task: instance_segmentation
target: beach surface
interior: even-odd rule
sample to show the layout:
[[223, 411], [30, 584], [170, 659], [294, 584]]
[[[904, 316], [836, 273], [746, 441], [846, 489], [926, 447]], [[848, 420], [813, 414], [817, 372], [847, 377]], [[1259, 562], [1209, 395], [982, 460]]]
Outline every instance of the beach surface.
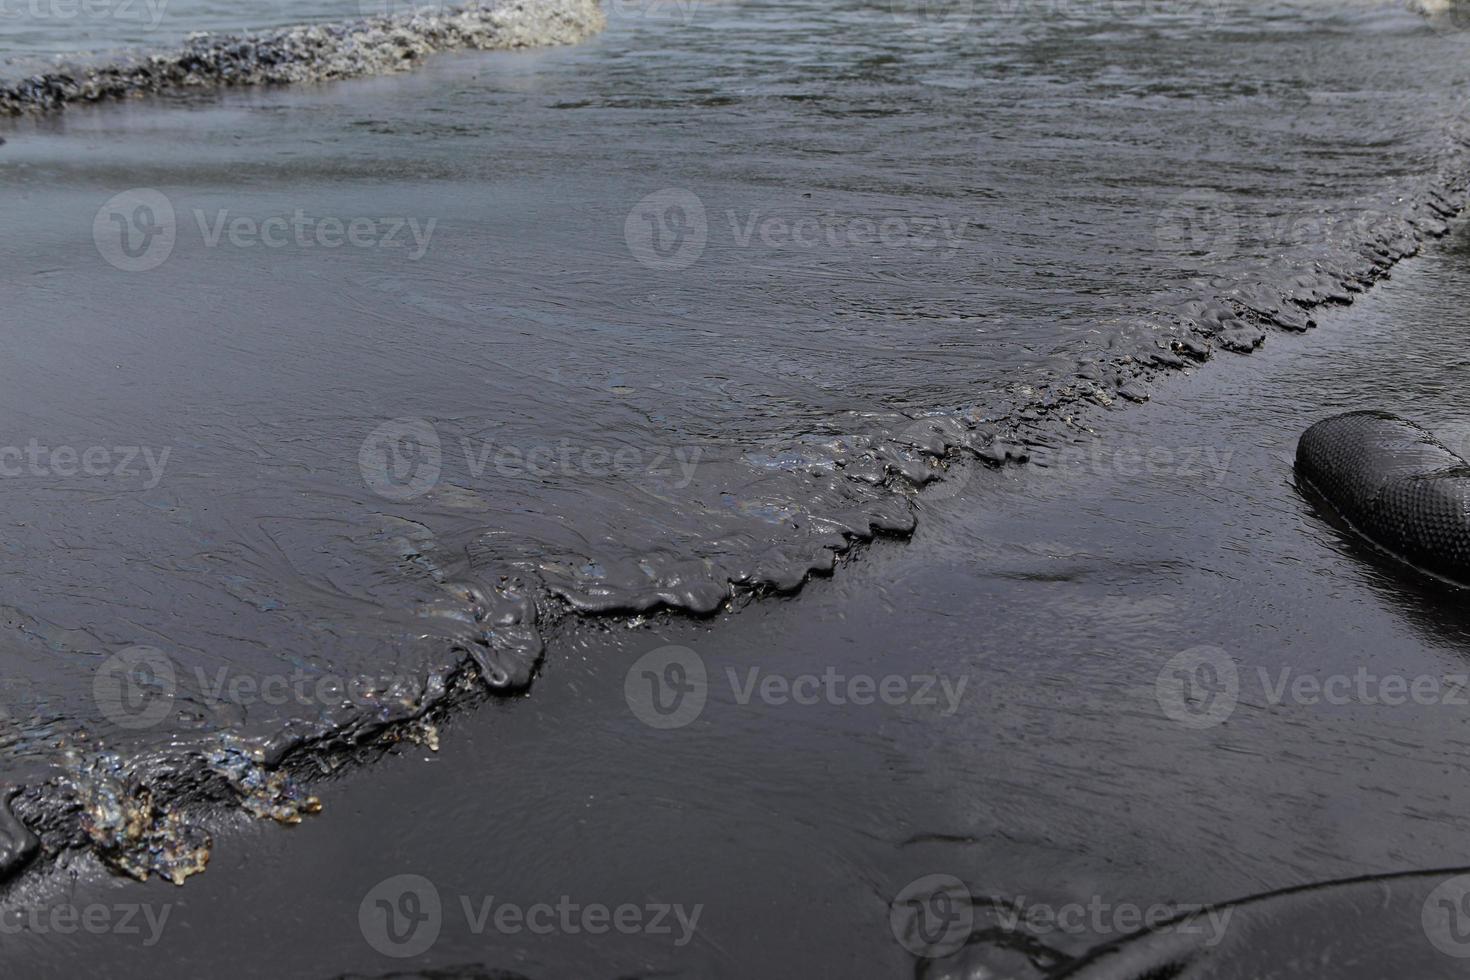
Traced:
[[[1375, 554], [1319, 512], [1293, 487], [1295, 437], [1317, 418], [1366, 403], [1420, 420], [1454, 446], [1470, 440], [1459, 311], [1470, 297], [1470, 239], [1459, 233], [1317, 329], [1159, 387], [1150, 403], [1119, 410], [1087, 451], [1048, 466], [975, 471], [962, 493], [922, 508], [913, 542], [877, 544], [793, 601], [762, 601], [706, 622], [659, 616], [639, 625], [577, 626], [555, 636], [532, 696], [488, 702], [443, 724], [436, 753], [415, 744], [321, 782], [326, 812], [289, 831], [224, 818], [212, 870], [183, 889], [124, 882], [86, 861], [13, 894], [8, 907], [142, 903], [167, 920], [155, 947], [135, 937], [22, 933], [7, 938], [7, 963], [27, 976], [73, 976], [77, 963], [106, 961], [113, 976], [182, 976], [229, 966], [240, 976], [812, 977], [997, 976], [1029, 979], [1137, 928], [1137, 916], [1343, 878], [1467, 865], [1467, 797], [1461, 773], [1470, 713], [1463, 688], [1470, 624], [1457, 593]], [[1064, 920], [977, 918], [985, 937], [922, 959], [893, 932], [894, 905], [913, 881], [947, 874], [999, 908], [1052, 909]], [[1431, 943], [1418, 920], [1375, 892], [1382, 908], [1327, 904], [1320, 949], [1337, 949], [1344, 978], [1385, 949], [1424, 977], [1458, 977], [1461, 960]], [[652, 728], [645, 700], [627, 695], [648, 655], [673, 645], [695, 655], [708, 673], [702, 708], [676, 727]], [[406, 874], [430, 881], [442, 901], [434, 940], [408, 958], [360, 912], [374, 894], [401, 896]], [[667, 931], [589, 932], [579, 910], [597, 906], [701, 910], [689, 932], [669, 910]], [[1167, 681], [1182, 654], [1215, 650], [1237, 667], [1237, 686], [1202, 681], [1200, 697], [1178, 699]], [[579, 913], [541, 933], [483, 917], [489, 907], [574, 903]], [[1301, 976], [1302, 934], [1251, 938], [1278, 958], [1264, 976]], [[838, 677], [836, 691], [801, 704], [802, 675]], [[904, 678], [904, 696], [888, 702], [872, 693], [886, 677]], [[942, 681], [922, 698], [917, 677]]]
[[[938, 873], [1002, 902], [1204, 903], [1347, 876], [1457, 866], [1459, 713], [1447, 689], [1466, 636], [1451, 595], [1381, 563], [1295, 493], [1290, 464], [1297, 434], [1326, 413], [1373, 407], [1415, 418], [1462, 452], [1470, 429], [1452, 393], [1461, 379], [1464, 240], [1444, 236], [1466, 193], [1463, 36], [1402, 8], [1295, 3], [1049, 11], [1002, 6], [979, 18], [849, 1], [611, 10], [608, 31], [576, 47], [431, 57], [413, 73], [318, 84], [192, 90], [5, 121], [0, 170], [14, 234], [4, 242], [3, 490], [3, 780], [44, 854], [6, 895], [12, 911], [99, 896], [170, 910], [177, 963], [325, 974], [392, 972], [368, 921], [383, 907], [419, 922], [424, 897], [373, 892], [400, 873], [422, 876], [447, 900], [440, 933], [409, 965], [483, 963], [529, 976], [887, 974], [960, 968], [894, 937], [910, 883]], [[685, 933], [485, 934], [460, 898], [705, 910]], [[152, 948], [23, 918], [6, 949], [42, 976], [106, 954], [119, 972], [148, 969]], [[1023, 977], [1128, 930], [1112, 925], [963, 948]], [[1433, 704], [1364, 702], [1358, 669], [1439, 683]], [[285, 940], [262, 949], [238, 923], [278, 916]], [[1312, 701], [1306, 677], [1346, 679]]]

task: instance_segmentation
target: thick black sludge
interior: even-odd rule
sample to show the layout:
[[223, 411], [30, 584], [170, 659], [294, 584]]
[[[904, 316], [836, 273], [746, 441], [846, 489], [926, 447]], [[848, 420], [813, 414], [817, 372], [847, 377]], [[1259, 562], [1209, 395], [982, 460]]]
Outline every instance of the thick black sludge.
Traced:
[[576, 43], [602, 29], [605, 19], [596, 0], [495, 0], [434, 12], [333, 24], [301, 26], [253, 35], [192, 37], [176, 52], [140, 54], [120, 62], [66, 67], [14, 81], [0, 81], [0, 115], [60, 111], [69, 105], [212, 87], [260, 85], [323, 81], [405, 71], [433, 53], [461, 49], [496, 50]]
[[1470, 464], [1440, 444], [1431, 434], [1415, 424], [1386, 413], [1362, 410], [1317, 422], [1302, 435], [1297, 452], [1297, 471], [1301, 480], [1319, 495], [1359, 532], [1401, 560], [1429, 572], [1462, 583], [1470, 582]]
[[[1147, 399], [1149, 382], [1310, 325], [1316, 308], [1348, 302], [1444, 228], [1464, 204], [1464, 146], [1436, 110], [1392, 163], [1360, 154], [1361, 127], [1384, 113], [1301, 102], [1290, 85], [1282, 105], [1316, 122], [1302, 187], [1283, 168], [1258, 178], [1277, 209], [1326, 214], [1307, 234], [1243, 232], [1232, 258], [1203, 267], [1154, 239], [1156, 219], [1192, 172], [1175, 165], [1144, 173], [1161, 150], [1205, 140], [1235, 92], [1238, 56], [1198, 75], [1173, 124], [1206, 130], [1169, 141], [1151, 78], [1180, 72], [1147, 22], [1123, 62], [1142, 66], [1098, 125], [1014, 101], [1054, 82], [989, 97], [970, 66], [993, 58], [1007, 74], [1039, 70], [1030, 48], [1054, 23], [977, 41], [954, 56], [860, 3], [713, 9], [685, 30], [649, 27], [512, 66], [499, 62], [323, 91], [285, 88], [190, 102], [167, 116], [149, 102], [127, 107], [159, 129], [139, 140], [105, 108], [61, 117], [129, 165], [124, 179], [171, 194], [185, 235], [196, 212], [203, 240], [182, 238], [167, 264], [141, 276], [105, 267], [87, 237], [120, 177], [16, 132], [0, 161], [21, 188], [16, 221], [45, 220], [74, 238], [9, 255], [25, 273], [4, 287], [19, 370], [0, 407], [56, 444], [176, 445], [176, 472], [148, 492], [88, 492], [61, 521], [50, 478], [23, 476], [5, 488], [13, 529], [5, 593], [7, 634], [43, 689], [18, 727], [6, 780], [26, 787], [14, 805], [50, 854], [91, 846], [119, 871], [177, 878], [199, 868], [208, 849], [186, 812], [220, 802], [287, 822], [314, 808], [304, 777], [389, 738], [433, 739], [433, 713], [481, 691], [523, 690], [560, 625], [590, 615], [615, 626], [661, 610], [706, 615], [834, 571], [857, 544], [914, 529], [924, 487], [953, 491], [975, 465], [1050, 464], [1124, 403]], [[215, 213], [268, 219], [309, 205], [335, 215], [442, 215], [442, 244], [417, 266], [390, 253], [235, 250], [208, 241]], [[98, 662], [124, 646], [165, 645], [182, 675], [173, 716], [142, 733], [97, 727], [87, 695]], [[984, 216], [945, 266], [925, 228], [877, 245], [862, 233], [809, 253], [742, 236], [789, 197], [821, 217]], [[650, 458], [639, 472], [505, 476], [449, 456], [490, 439], [514, 446], [602, 440], [599, 452], [673, 443], [706, 450], [688, 475]], [[663, 183], [697, 186], [708, 201], [710, 249], [686, 270], [650, 270], [624, 238], [630, 210]], [[445, 476], [419, 498], [385, 499], [358, 470], [360, 446], [386, 418], [422, 421], [443, 445]], [[275, 711], [214, 704], [204, 684], [215, 670], [385, 678], [379, 688]], [[1381, 65], [1323, 57], [1350, 76], [1327, 85], [1386, 92]], [[80, 346], [97, 362], [60, 408], [48, 378], [71, 376]], [[91, 257], [83, 287], [58, 287], [51, 273], [80, 251]], [[1080, 98], [1101, 84], [1100, 63], [1085, 58], [1065, 85]], [[1280, 52], [1237, 41], [1265, 76], [1284, 63]], [[206, 57], [205, 85], [235, 78], [229, 53]], [[853, 38], [848, 49], [807, 58], [811, 36]], [[1222, 147], [1224, 177], [1249, 171], [1252, 154]], [[786, 37], [791, 63], [768, 64], [770, 37]], [[1345, 24], [1338, 39], [1359, 58], [1370, 43]], [[1112, 58], [1088, 33], [1058, 41]], [[1407, 45], [1417, 24], [1396, 24], [1385, 43]], [[1284, 109], [1254, 108], [1264, 133]], [[969, 126], [981, 148], [947, 142]], [[1347, 188], [1324, 205], [1318, 187]], [[1050, 172], [1032, 180], [1039, 149]]]
[[[1118, 404], [1147, 397], [1146, 383], [1209, 359], [1217, 348], [1244, 354], [1262, 344], [1269, 329], [1306, 330], [1312, 309], [1351, 301], [1429, 239], [1441, 236], [1464, 201], [1463, 179], [1449, 167], [1418, 199], [1374, 217], [1370, 235], [1278, 262], [1275, 279], [1235, 285], [1216, 281], [1210, 297], [1172, 301], [1154, 314], [1104, 331], [1106, 343], [1073, 366], [1070, 377], [1039, 389], [1017, 385], [1008, 408], [989, 415], [896, 416], [861, 420], [868, 430], [703, 469], [697, 487], [741, 488], [740, 499], [773, 502], [778, 521], [759, 511], [735, 517], [695, 495], [671, 499], [681, 520], [705, 531], [682, 551], [610, 552], [600, 560], [562, 561], [535, 549], [517, 555], [503, 539], [472, 544], [463, 558], [445, 556], [409, 522], [386, 525], [382, 537], [395, 559], [417, 569], [445, 598], [428, 615], [442, 627], [440, 664], [419, 689], [371, 707], [345, 700], [337, 711], [259, 738], [209, 737], [181, 753], [181, 743], [140, 755], [69, 749], [64, 776], [30, 788], [19, 800], [21, 814], [39, 831], [48, 853], [75, 846], [93, 847], [114, 868], [143, 878], [153, 872], [179, 881], [204, 867], [210, 845], [184, 815], [193, 807], [225, 803], [289, 823], [318, 806], [300, 778], [333, 766], [332, 758], [400, 738], [433, 738], [429, 716], [455, 699], [474, 699], [478, 684], [509, 693], [530, 685], [544, 649], [544, 633], [567, 615], [625, 616], [666, 609], [705, 616], [740, 598], [797, 591], [812, 574], [833, 573], [843, 553], [879, 534], [907, 535], [917, 519], [912, 494], [968, 465], [1017, 465], [1071, 444]], [[30, 854], [17, 849], [12, 871]]]
[[[1456, 960], [1444, 951], [1457, 949], [1464, 939], [1457, 933], [1459, 906], [1470, 884], [1465, 868], [1367, 876], [1286, 889], [1188, 912], [1073, 960], [1040, 950], [1028, 950], [1034, 961], [1063, 960], [1063, 964], [1047, 972], [1048, 980], [1204, 980], [1251, 977], [1255, 980], [1286, 980], [1336, 971], [1352, 977], [1404, 975], [1427, 980], [1447, 980], [1464, 975]], [[942, 965], [917, 971], [924, 980], [958, 980], [969, 975], [963, 953]]]

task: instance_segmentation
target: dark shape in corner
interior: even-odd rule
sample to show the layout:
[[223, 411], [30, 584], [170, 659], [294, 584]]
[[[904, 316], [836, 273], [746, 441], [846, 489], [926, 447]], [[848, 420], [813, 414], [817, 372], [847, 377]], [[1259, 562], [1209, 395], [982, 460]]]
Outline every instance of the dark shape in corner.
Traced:
[[1470, 947], [1470, 875], [1462, 868], [1371, 876], [1286, 889], [1198, 911], [1120, 941], [1104, 945], [1053, 976], [1053, 980], [1223, 980], [1228, 977], [1255, 980], [1373, 980], [1394, 977], [1434, 980], [1465, 977]]
[[1304, 488], [1320, 496], [1356, 531], [1392, 555], [1420, 569], [1460, 584], [1470, 584], [1470, 464], [1440, 444], [1430, 433], [1415, 424], [1383, 412], [1360, 411], [1337, 416], [1316, 423], [1301, 436], [1296, 457], [1297, 477]]
[[0, 881], [4, 881], [18, 873], [31, 863], [39, 851], [39, 840], [11, 810], [11, 802], [20, 791], [16, 788], [10, 788], [0, 795]]
[[1217, 904], [1190, 908], [1165, 921], [1096, 946], [1076, 958], [1043, 945], [1040, 937], [1010, 927], [977, 929], [957, 953], [941, 959], [920, 960], [914, 976], [923, 980], [971, 980], [983, 976], [1002, 980], [1383, 980], [1388, 977], [1422, 980], [1464, 980], [1470, 960], [1470, 867], [1371, 875], [1295, 886]]

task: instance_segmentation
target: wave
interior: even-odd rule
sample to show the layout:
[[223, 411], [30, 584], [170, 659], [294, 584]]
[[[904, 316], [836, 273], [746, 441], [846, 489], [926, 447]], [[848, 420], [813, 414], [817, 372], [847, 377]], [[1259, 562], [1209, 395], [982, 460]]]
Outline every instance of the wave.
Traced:
[[498, 50], [572, 44], [603, 30], [606, 20], [597, 0], [503, 0], [436, 11], [294, 27], [241, 35], [195, 34], [172, 52], [134, 54], [112, 62], [64, 67], [11, 82], [0, 81], [0, 114], [14, 115], [59, 111], [70, 105], [203, 88], [323, 81], [407, 71], [427, 55], [457, 49]]

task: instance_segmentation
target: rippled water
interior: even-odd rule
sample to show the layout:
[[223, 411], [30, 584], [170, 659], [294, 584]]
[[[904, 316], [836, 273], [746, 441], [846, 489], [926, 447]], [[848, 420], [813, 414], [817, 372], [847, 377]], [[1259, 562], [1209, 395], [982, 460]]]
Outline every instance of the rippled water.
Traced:
[[334, 21], [418, 9], [397, 0], [314, 0], [310, 4], [284, 0], [250, 0], [245, 4], [224, 0], [91, 0], [72, 3], [67, 0], [9, 0], [0, 7], [0, 63], [28, 69], [59, 57], [99, 56], [118, 50], [144, 50], [177, 43], [190, 33], [202, 31], [239, 33], [306, 23]]
[[[1309, 307], [1411, 250], [1455, 206], [1462, 177], [1453, 131], [1469, 70], [1464, 37], [1398, 7], [1299, 4], [894, 6], [852, 0], [618, 8], [605, 35], [572, 50], [442, 57], [410, 77], [172, 97], [8, 124], [0, 159], [5, 215], [0, 417], [7, 418], [2, 645], [17, 669], [11, 769], [31, 776], [60, 772], [89, 801], [142, 751], [158, 764], [192, 734], [208, 736], [210, 764], [274, 807], [294, 802], [241, 774], [297, 739], [404, 716], [437, 696], [467, 656], [492, 685], [522, 685], [567, 610], [634, 613], [668, 605], [707, 613], [741, 591], [791, 590], [858, 539], [913, 525], [912, 488], [948, 474], [933, 493], [962, 494], [966, 462], [940, 462], [944, 445], [967, 446], [994, 463], [1040, 453], [1141, 390], [1148, 374], [1216, 346], [1251, 347], [1267, 322], [1305, 328]], [[43, 25], [14, 50], [47, 54], [71, 33]], [[179, 10], [168, 30], [221, 26], [212, 12]], [[95, 738], [58, 754], [57, 737], [81, 727]], [[148, 43], [123, 30], [100, 40]]]

